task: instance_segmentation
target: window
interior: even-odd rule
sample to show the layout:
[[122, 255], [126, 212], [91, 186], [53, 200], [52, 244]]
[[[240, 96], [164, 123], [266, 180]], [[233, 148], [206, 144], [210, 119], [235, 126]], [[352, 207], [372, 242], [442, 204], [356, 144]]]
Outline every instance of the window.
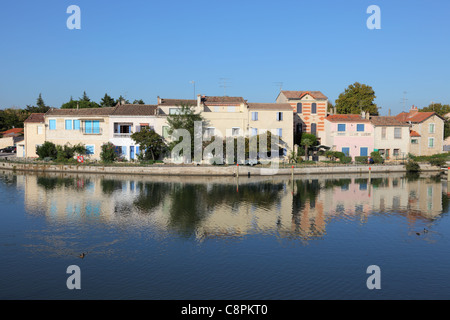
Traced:
[[277, 121], [282, 121], [283, 119], [283, 112], [277, 112]]
[[282, 135], [282, 128], [277, 128], [277, 134], [281, 139]]
[[252, 121], [257, 121], [258, 119], [258, 112], [252, 112]]
[[169, 108], [169, 114], [171, 115], [176, 114], [180, 114], [180, 108]]
[[297, 103], [297, 113], [302, 113], [302, 103]]
[[345, 132], [346, 130], [346, 125], [344, 124], [338, 124], [338, 132]]
[[167, 138], [169, 137], [169, 127], [167, 126], [163, 126], [162, 129], [162, 137], [166, 139]]
[[364, 124], [357, 124], [357, 131], [360, 132], [364, 132], [365, 126]]
[[382, 139], [386, 139], [386, 130], [387, 128], [386, 127], [382, 127], [381, 137]]
[[56, 121], [55, 119], [51, 119], [50, 121], [49, 119], [49, 130], [56, 130]]
[[86, 120], [85, 123], [85, 128], [84, 133], [89, 134], [99, 134], [100, 132], [100, 121], [96, 120]]
[[418, 144], [418, 139], [411, 139], [411, 144]]
[[400, 149], [394, 149], [393, 152], [393, 156], [399, 156], [400, 154]]
[[315, 123], [311, 123], [311, 134], [317, 135], [316, 134], [317, 128], [317, 124]]
[[435, 133], [435, 125], [436, 124], [433, 123], [429, 124], [429, 133]]
[[428, 138], [428, 147], [433, 148], [434, 146], [434, 138]]
[[402, 137], [401, 130], [403, 129], [399, 128], [394, 128], [394, 139], [401, 139]]
[[86, 154], [89, 155], [93, 155], [95, 151], [95, 146], [93, 145], [88, 145], [84, 146], [86, 147]]
[[360, 150], [360, 156], [368, 156], [368, 148], [366, 147], [361, 147]]
[[38, 126], [37, 129], [37, 134], [39, 134], [39, 135], [43, 133], [43, 129], [42, 126]]
[[236, 112], [236, 107], [234, 106], [228, 106], [227, 111], [230, 112]]
[[65, 130], [72, 130], [72, 125], [73, 121], [71, 120], [65, 120]]
[[311, 114], [316, 114], [317, 112], [317, 107], [316, 103], [312, 103], [311, 108]]
[[239, 127], [235, 127], [233, 128], [232, 129], [232, 136], [238, 136], [240, 131], [240, 128]]
[[251, 135], [254, 136], [258, 135], [258, 129], [256, 128], [251, 128]]

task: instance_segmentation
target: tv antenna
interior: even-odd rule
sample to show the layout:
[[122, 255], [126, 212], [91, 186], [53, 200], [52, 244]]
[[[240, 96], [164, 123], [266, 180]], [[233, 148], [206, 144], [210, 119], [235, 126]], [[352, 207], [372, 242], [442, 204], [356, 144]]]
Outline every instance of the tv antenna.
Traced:
[[219, 86], [224, 88], [224, 96], [226, 96], [226, 88], [230, 87], [229, 83], [228, 85], [227, 82], [230, 79], [228, 78], [220, 78], [220, 80], [222, 84]]
[[404, 95], [402, 100], [403, 104], [403, 111], [406, 112], [406, 102], [408, 99], [406, 97], [407, 92], [405, 90], [403, 93]]
[[274, 82], [274, 85], [278, 86], [281, 93], [282, 90], [283, 82]]
[[195, 84], [195, 80], [194, 82], [193, 80], [189, 82], [192, 84], [193, 84], [194, 96], [194, 101], [196, 99], [196, 95]]

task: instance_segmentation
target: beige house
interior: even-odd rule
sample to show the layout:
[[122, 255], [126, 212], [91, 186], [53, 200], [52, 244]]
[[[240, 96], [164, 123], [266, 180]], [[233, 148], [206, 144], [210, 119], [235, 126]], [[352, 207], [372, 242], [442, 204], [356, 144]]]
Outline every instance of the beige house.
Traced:
[[444, 136], [444, 118], [443, 118], [434, 112], [419, 112], [417, 107], [412, 106], [411, 110], [407, 113], [403, 112], [397, 115], [395, 118], [402, 122], [410, 125], [410, 153], [417, 156], [438, 154], [443, 152]]
[[110, 137], [110, 121], [109, 117], [114, 111], [116, 107], [105, 107], [103, 108], [62, 109], [50, 109], [45, 115], [45, 140], [52, 142], [57, 145], [62, 145], [69, 144], [73, 146], [80, 143], [86, 146], [87, 152], [87, 157], [91, 159], [100, 159], [101, 146], [109, 141]]
[[374, 142], [374, 150], [379, 152], [386, 160], [405, 159], [410, 151], [410, 131], [409, 124], [402, 122], [391, 116], [371, 116], [369, 121], [373, 124]]
[[268, 130], [280, 136], [283, 141], [286, 152], [293, 150], [293, 115], [291, 106], [289, 104], [277, 103], [249, 103], [241, 97], [215, 96], [206, 96], [198, 95], [197, 100], [179, 99], [162, 99], [158, 96], [158, 113], [161, 115], [169, 115], [178, 112], [181, 105], [190, 105], [195, 107], [196, 112], [199, 112], [205, 120], [203, 124], [204, 137], [217, 136], [225, 137], [236, 136], [247, 136], [261, 134]]
[[23, 142], [17, 145], [17, 150], [16, 157], [34, 158], [38, 157], [36, 153], [36, 147], [42, 145], [45, 141], [46, 136], [45, 133], [45, 113], [32, 113], [24, 122], [24, 138]]

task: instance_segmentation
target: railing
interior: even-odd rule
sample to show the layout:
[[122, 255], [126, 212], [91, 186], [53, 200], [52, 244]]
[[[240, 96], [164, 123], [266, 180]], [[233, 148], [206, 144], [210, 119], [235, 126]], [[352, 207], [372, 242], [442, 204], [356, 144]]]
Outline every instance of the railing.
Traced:
[[83, 128], [82, 131], [83, 134], [86, 135], [101, 135], [103, 132], [102, 128], [91, 128], [91, 129], [87, 131], [86, 128]]
[[114, 133], [113, 136], [115, 138], [130, 138], [133, 133]]

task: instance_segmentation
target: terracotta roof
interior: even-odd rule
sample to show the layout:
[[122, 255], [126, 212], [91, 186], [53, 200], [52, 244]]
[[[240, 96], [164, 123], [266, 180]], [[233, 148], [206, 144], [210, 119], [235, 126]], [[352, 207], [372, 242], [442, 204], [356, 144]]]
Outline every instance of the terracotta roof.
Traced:
[[413, 130], [410, 131], [410, 136], [413, 137], [420, 137], [421, 135], [417, 132]]
[[202, 102], [206, 105], [240, 105], [241, 103], [245, 103], [245, 101], [242, 97], [238, 97], [218, 96], [202, 96]]
[[319, 91], [281, 91], [285, 96], [286, 98], [291, 99], [300, 99], [307, 94], [311, 95], [314, 99], [323, 100], [329, 99], [321, 92]]
[[154, 115], [156, 114], [157, 106], [155, 105], [133, 104], [123, 104], [125, 105], [120, 105], [116, 106], [114, 112], [110, 115], [117, 116], [115, 115], [125, 116], [129, 115], [130, 116], [143, 116]]
[[399, 121], [396, 117], [392, 116], [371, 116], [370, 118], [370, 122], [375, 126], [409, 126], [407, 123]]
[[45, 114], [43, 113], [33, 113], [23, 122], [26, 123], [43, 123], [45, 122], [44, 118]]
[[405, 113], [407, 112], [403, 112], [394, 117], [398, 120], [403, 122], [407, 122], [411, 121], [413, 123], [419, 123], [424, 121], [430, 117], [434, 115], [438, 115], [434, 112], [413, 112]]
[[325, 119], [331, 122], [364, 122], [368, 123], [371, 121], [368, 119], [362, 118], [360, 114], [337, 114], [335, 115], [331, 115], [326, 117]]
[[188, 105], [192, 105], [196, 106], [197, 105], [197, 101], [196, 100], [186, 99], [160, 99], [160, 102], [158, 102], [158, 105], [163, 106], [173, 106]]
[[23, 128], [14, 128], [1, 132], [0, 133], [4, 135], [11, 135], [18, 134], [22, 134], [24, 130]]
[[247, 104], [249, 109], [262, 110], [283, 110], [292, 111], [293, 109], [291, 105], [287, 103], [249, 103]]
[[91, 108], [69, 109], [51, 109], [47, 111], [46, 116], [105, 116], [110, 115], [114, 112], [116, 107], [105, 107], [101, 108]]

